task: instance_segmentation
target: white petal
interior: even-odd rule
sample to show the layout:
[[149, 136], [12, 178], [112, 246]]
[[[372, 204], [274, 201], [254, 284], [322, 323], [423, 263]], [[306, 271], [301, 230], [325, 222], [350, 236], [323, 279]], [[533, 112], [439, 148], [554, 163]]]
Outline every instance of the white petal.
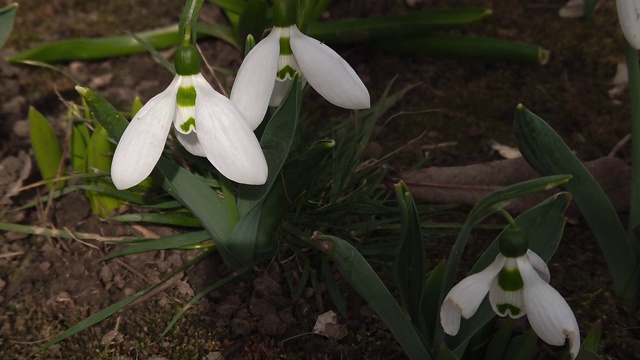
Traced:
[[440, 310], [440, 320], [445, 332], [450, 335], [456, 335], [459, 329], [461, 316], [467, 319], [474, 315], [490, 288], [492, 282], [503, 266], [505, 259], [500, 253], [494, 262], [481, 272], [468, 276], [452, 288], [445, 298]]
[[235, 79], [233, 87], [231, 91], [230, 98], [245, 117], [252, 130], [258, 127], [265, 115], [274, 86], [274, 81], [276, 76], [279, 54], [279, 40], [280, 32], [275, 28], [266, 38], [261, 41], [251, 50], [242, 63]]
[[518, 266], [524, 282], [524, 300], [529, 322], [539, 338], [551, 345], [559, 346], [564, 345], [566, 338], [569, 338], [570, 352], [574, 360], [577, 356], [580, 348], [580, 334], [578, 325], [575, 317], [570, 307], [561, 295], [552, 287], [542, 280], [529, 262], [525, 256], [518, 258]]
[[616, 2], [620, 24], [624, 35], [628, 42], [636, 49], [640, 49], [640, 3], [636, 0], [617, 0]]
[[550, 283], [550, 274], [549, 269], [545, 261], [541, 257], [531, 250], [529, 249], [526, 254], [531, 264], [538, 274], [545, 282]]
[[196, 99], [196, 133], [200, 144], [208, 159], [222, 175], [236, 182], [245, 184], [256, 185], [264, 184], [267, 178], [268, 168], [263, 152], [255, 135], [239, 111], [230, 100], [213, 90], [202, 75], [198, 75], [193, 81], [198, 95]]
[[178, 140], [183, 146], [187, 151], [196, 156], [206, 157], [206, 156], [204, 151], [198, 140], [196, 132], [193, 131], [188, 134], [184, 134], [177, 131], [175, 131], [175, 135]]
[[295, 57], [303, 75], [314, 89], [328, 101], [337, 106], [349, 109], [364, 109], [370, 107], [370, 99], [368, 91], [363, 83], [351, 66], [333, 50], [319, 41], [302, 34], [294, 24], [291, 28], [291, 46]]
[[138, 184], [150, 174], [161, 155], [175, 114], [177, 90], [179, 86], [179, 77], [176, 76], [168, 88], [150, 100], [139, 110], [126, 129], [116, 148], [111, 168], [111, 175], [114, 185], [120, 190], [129, 188]]
[[[516, 291], [505, 291], [499, 284], [497, 276], [493, 281], [489, 293], [489, 297], [490, 303], [495, 313], [503, 317], [508, 315], [511, 318], [516, 319], [524, 316], [526, 312], [525, 309], [523, 297], [523, 289]], [[507, 258], [503, 267], [503, 269], [513, 270], [517, 269], [516, 260], [513, 258]]]

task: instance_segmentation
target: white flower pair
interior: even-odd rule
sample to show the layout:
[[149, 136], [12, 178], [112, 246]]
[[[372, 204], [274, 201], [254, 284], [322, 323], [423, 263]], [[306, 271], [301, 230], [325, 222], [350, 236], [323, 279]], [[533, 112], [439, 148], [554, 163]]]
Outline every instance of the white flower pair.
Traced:
[[258, 185], [266, 182], [268, 171], [267, 164], [258, 141], [253, 132], [263, 119], [268, 106], [279, 106], [289, 89], [294, 75], [301, 72], [304, 79], [332, 104], [351, 109], [369, 108], [369, 95], [367, 89], [351, 67], [335, 52], [320, 42], [301, 33], [296, 26], [287, 27], [274, 27], [271, 33], [250, 52], [239, 70], [230, 100], [216, 92], [208, 83], [199, 71], [199, 60], [192, 50], [187, 62], [198, 63], [181, 72], [176, 58], [177, 75], [167, 89], [150, 100], [134, 117], [120, 140], [115, 152], [112, 165], [112, 179], [117, 189], [126, 189], [139, 183], [149, 175], [160, 157], [172, 123], [178, 140], [191, 153], [198, 156], [205, 156], [222, 175], [239, 183]]

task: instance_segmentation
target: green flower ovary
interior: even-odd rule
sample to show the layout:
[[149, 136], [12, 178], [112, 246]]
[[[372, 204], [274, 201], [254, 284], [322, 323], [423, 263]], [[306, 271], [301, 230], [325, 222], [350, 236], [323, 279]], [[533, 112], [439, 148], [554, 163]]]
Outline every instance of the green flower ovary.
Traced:
[[511, 291], [513, 292], [522, 290], [524, 286], [521, 276], [517, 267], [512, 269], [503, 268], [498, 275], [498, 283], [501, 289], [505, 291]]

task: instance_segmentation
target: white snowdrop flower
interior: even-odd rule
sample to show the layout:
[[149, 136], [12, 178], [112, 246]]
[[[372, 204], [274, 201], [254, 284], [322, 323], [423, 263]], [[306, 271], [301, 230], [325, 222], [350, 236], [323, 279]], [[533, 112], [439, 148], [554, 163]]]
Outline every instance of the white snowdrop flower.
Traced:
[[367, 89], [352, 67], [333, 50], [319, 41], [303, 34], [295, 24], [284, 27], [275, 26], [267, 37], [260, 42], [249, 52], [238, 71], [230, 97], [247, 119], [251, 127], [255, 129], [264, 118], [268, 106], [279, 106], [291, 87], [294, 75], [301, 74], [304, 81], [308, 81], [311, 86], [328, 101], [337, 106], [349, 109], [364, 109], [370, 107], [370, 97]]
[[206, 156], [213, 166], [224, 176], [239, 183], [256, 185], [265, 183], [268, 170], [265, 158], [258, 140], [242, 114], [230, 100], [214, 90], [200, 72], [198, 53], [193, 46], [188, 45], [180, 47], [176, 56], [176, 66], [177, 74], [169, 86], [165, 90], [148, 101], [136, 114], [125, 131], [116, 148], [112, 163], [111, 174], [114, 185], [119, 189], [126, 189], [136, 185], [148, 177], [161, 155], [172, 124], [177, 138], [188, 151], [197, 156]]
[[513, 247], [505, 251], [501, 240], [501, 251], [491, 265], [482, 271], [469, 276], [453, 287], [447, 295], [440, 310], [440, 320], [445, 332], [453, 337], [458, 333], [462, 317], [468, 319], [473, 316], [488, 293], [490, 303], [495, 313], [503, 317], [508, 316], [515, 319], [527, 315], [530, 324], [538, 337], [550, 345], [561, 346], [569, 339], [569, 349], [573, 359], [577, 357], [580, 347], [580, 332], [575, 316], [564, 298], [548, 283], [550, 279], [549, 269], [542, 258], [526, 247], [513, 251]]
[[636, 49], [640, 49], [640, 0], [617, 0], [616, 2], [619, 20], [624, 35], [628, 42]]

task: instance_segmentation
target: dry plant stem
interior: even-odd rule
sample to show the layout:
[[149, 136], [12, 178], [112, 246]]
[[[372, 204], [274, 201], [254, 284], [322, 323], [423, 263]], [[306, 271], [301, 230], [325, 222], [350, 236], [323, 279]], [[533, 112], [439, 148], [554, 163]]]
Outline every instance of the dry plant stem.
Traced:
[[206, 59], [207, 58], [203, 56], [201, 49], [196, 43], [196, 47], [199, 53], [201, 58], [202, 58], [205, 65], [215, 81], [219, 89], [220, 93], [222, 93], [225, 97], [229, 97], [224, 87], [216, 75], [215, 72]]
[[77, 232], [72, 232], [72, 231], [41, 227], [23, 225], [8, 223], [0, 223], [0, 230], [17, 232], [48, 237], [55, 237], [71, 239], [94, 240], [104, 242], [120, 242], [130, 240], [138, 240], [138, 238], [132, 237], [105, 237], [97, 234]]

